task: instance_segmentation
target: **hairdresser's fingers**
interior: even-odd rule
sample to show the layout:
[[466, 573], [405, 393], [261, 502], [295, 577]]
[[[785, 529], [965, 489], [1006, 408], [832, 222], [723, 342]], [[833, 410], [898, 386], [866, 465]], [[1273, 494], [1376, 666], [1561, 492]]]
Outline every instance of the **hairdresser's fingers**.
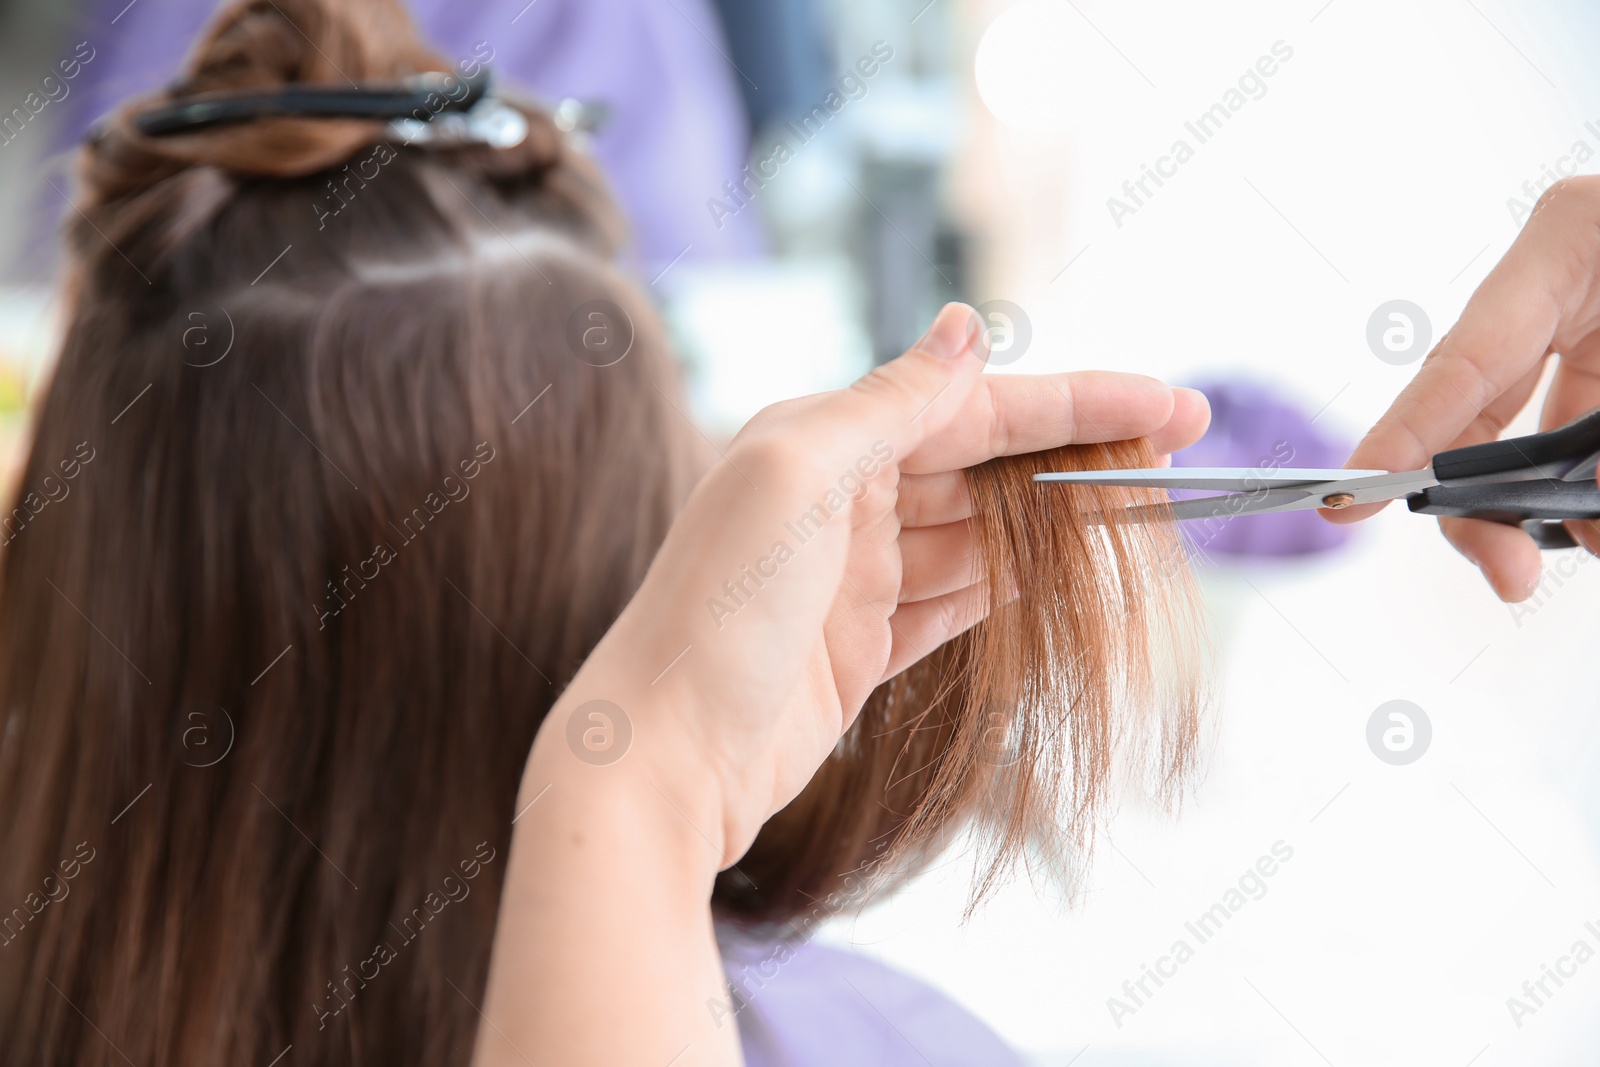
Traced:
[[[741, 620], [783, 613], [791, 620], [805, 617], [831, 600], [849, 531], [880, 513], [895, 514], [886, 502], [899, 477], [894, 461], [955, 416], [982, 375], [988, 342], [971, 308], [950, 303], [913, 350], [877, 368], [848, 389], [777, 404], [758, 412], [731, 442], [724, 457], [698, 485], [670, 532], [658, 559], [684, 557], [670, 582], [675, 585], [705, 585], [714, 591], [765, 559], [768, 571], [781, 565], [784, 580], [771, 582], [754, 614], [741, 613]], [[652, 568], [667, 583], [668, 567]], [[703, 602], [705, 595], [697, 591], [689, 602]]]
[[1539, 426], [1543, 430], [1555, 428], [1600, 407], [1600, 334], [1592, 334], [1562, 353], [1557, 363], [1541, 410]]
[[[1600, 263], [1600, 179], [1586, 178], [1557, 183], [1542, 199], [1510, 250], [1479, 287], [1456, 323], [1427, 358], [1417, 374], [1353, 453], [1348, 466], [1399, 471], [1419, 468], [1480, 421], [1496, 402], [1522, 385], [1565, 331], [1593, 315], [1593, 296]], [[1325, 515], [1334, 521], [1349, 522], [1370, 516], [1378, 507], [1359, 507]], [[1521, 404], [1501, 404], [1490, 418], [1504, 423]]]
[[903, 603], [927, 600], [967, 587], [979, 579], [981, 570], [973, 531], [967, 522], [957, 521], [942, 525], [900, 530], [899, 546], [902, 563], [898, 601]]
[[[1479, 568], [1498, 596], [1507, 602], [1523, 599], [1526, 591], [1537, 583], [1542, 567], [1539, 550], [1530, 537], [1517, 528], [1486, 521], [1454, 518], [1441, 520], [1440, 527], [1448, 542]], [[1498, 439], [1503, 429], [1526, 402], [1541, 375], [1543, 364], [1541, 359], [1524, 378], [1489, 406], [1450, 444], [1450, 448], [1462, 448]]]
[[896, 507], [903, 528], [934, 526], [955, 522], [972, 516], [975, 512], [964, 471], [956, 470], [922, 475], [902, 475], [898, 488]]
[[1541, 552], [1531, 537], [1517, 527], [1479, 520], [1445, 518], [1440, 521], [1440, 528], [1448, 542], [1480, 570], [1498, 597], [1507, 603], [1525, 600], [1537, 585], [1542, 569]]
[[1157, 453], [1165, 455], [1178, 451], [1195, 443], [1203, 436], [1209, 426], [1211, 415], [1208, 399], [1200, 391], [1184, 387], [1174, 387], [1172, 391], [1174, 403], [1172, 414], [1162, 427], [1148, 435], [1150, 443]]
[[934, 473], [972, 466], [998, 456], [1035, 452], [1074, 442], [1104, 442], [1144, 437], [1162, 430], [1173, 418], [1176, 407], [1173, 389], [1156, 379], [1141, 375], [1104, 371], [1086, 371], [1042, 376], [986, 375], [940, 434], [928, 436], [917, 449], [902, 456], [901, 469], [907, 473]]
[[894, 676], [930, 654], [941, 645], [981, 621], [990, 608], [990, 585], [985, 581], [930, 599], [900, 605], [889, 619], [893, 637], [889, 659], [880, 682]]
[[814, 404], [805, 406], [798, 429], [807, 438], [817, 458], [830, 466], [855, 464], [860, 457], [884, 447], [897, 461], [914, 453], [930, 439], [938, 439], [964, 420], [974, 392], [982, 390], [983, 370], [989, 351], [987, 334], [972, 307], [953, 302], [943, 308], [928, 331], [906, 354], [877, 367], [846, 389], [819, 397]]
[[[1390, 465], [1366, 458], [1365, 444], [1361, 445], [1346, 463], [1346, 467], [1361, 469], [1408, 470], [1427, 465], [1436, 452], [1496, 440], [1527, 403], [1542, 376], [1544, 357], [1540, 357], [1523, 375], [1485, 405], [1467, 424], [1457, 436], [1438, 449], [1427, 452], [1423, 459], [1413, 465], [1404, 464]], [[1384, 503], [1335, 511], [1321, 509], [1321, 515], [1339, 524], [1358, 521], [1383, 509]], [[1369, 436], [1377, 432], [1376, 427]], [[1355, 513], [1347, 516], [1346, 511]]]
[[[926, 438], [939, 436], [968, 406], [970, 395], [979, 387], [988, 353], [988, 338], [973, 310], [962, 303], [946, 304], [924, 336], [905, 354], [877, 367], [845, 389], [797, 398], [761, 409], [737, 434], [724, 455], [735, 466], [747, 451], [787, 455], [788, 482], [807, 491], [835, 488], [840, 479], [866, 481], [920, 447]], [[757, 479], [745, 479], [758, 492], [766, 492]]]
[[[1498, 596], [1507, 601], [1522, 599], [1524, 590], [1537, 582], [1541, 568], [1538, 550], [1530, 537], [1514, 527], [1479, 520], [1445, 519], [1439, 524], [1447, 540], [1482, 572]], [[1471, 446], [1499, 439], [1504, 428], [1526, 403], [1541, 376], [1544, 362], [1542, 357], [1515, 383], [1481, 411], [1447, 447], [1454, 449]]]
[[[974, 512], [964, 470], [951, 470], [928, 474], [903, 474], [899, 483], [896, 507], [903, 527], [911, 528], [942, 525], [970, 517]], [[1150, 443], [1158, 453], [1165, 455], [1189, 446], [1202, 437], [1210, 421], [1209, 402], [1198, 390], [1179, 387], [1172, 389], [1173, 410], [1165, 425], [1149, 434]]]
[[[834, 665], [840, 691], [865, 695], [878, 674], [890, 640], [884, 620], [899, 601], [898, 520], [885, 492], [898, 482], [897, 458], [944, 429], [982, 378], [988, 342], [971, 309], [954, 303], [944, 308], [914, 350], [876, 369], [849, 389], [774, 405], [753, 418], [697, 487], [673, 524], [623, 622], [649, 629], [653, 647], [637, 660], [646, 675], [657, 661], [667, 663], [687, 644], [719, 648], [720, 663], [740, 663], [739, 672], [705, 666], [715, 677], [706, 680], [694, 668], [675, 670], [651, 687], [676, 689], [684, 702], [710, 703], [706, 693], [716, 692], [718, 708], [754, 723], [754, 710], [796, 687], [807, 664], [793, 650], [808, 647], [808, 635], [838, 624], [837, 600], [858, 598], [877, 615], [863, 615], [867, 629], [827, 640], [851, 651]], [[701, 740], [714, 752], [719, 744], [712, 731]], [[643, 605], [675, 605], [657, 611]]]

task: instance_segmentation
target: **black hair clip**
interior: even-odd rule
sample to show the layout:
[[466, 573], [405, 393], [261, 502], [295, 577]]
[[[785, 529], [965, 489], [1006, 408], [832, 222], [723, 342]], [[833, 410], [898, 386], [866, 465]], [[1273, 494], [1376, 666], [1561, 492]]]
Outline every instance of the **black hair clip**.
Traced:
[[523, 114], [489, 95], [490, 71], [484, 69], [469, 77], [430, 71], [407, 79], [394, 88], [340, 88], [328, 86], [291, 85], [271, 92], [227, 91], [185, 96], [138, 114], [132, 120], [142, 135], [155, 137], [194, 132], [225, 124], [271, 117], [298, 117], [388, 120], [392, 132], [407, 143], [487, 144], [501, 149], [522, 142], [528, 128]]

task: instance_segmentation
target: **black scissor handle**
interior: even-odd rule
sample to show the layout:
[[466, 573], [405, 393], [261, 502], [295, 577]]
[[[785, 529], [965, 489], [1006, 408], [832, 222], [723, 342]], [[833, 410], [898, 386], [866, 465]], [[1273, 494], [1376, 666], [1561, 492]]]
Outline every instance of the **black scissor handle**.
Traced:
[[1600, 409], [1549, 431], [1447, 451], [1433, 456], [1433, 473], [1441, 484], [1408, 497], [1408, 505], [1413, 512], [1443, 516], [1474, 518], [1522, 527], [1543, 550], [1577, 547], [1561, 519], [1600, 519], [1600, 490], [1596, 483], [1596, 469], [1600, 459]]
[[1563, 522], [1555, 521], [1531, 520], [1521, 524], [1522, 529], [1530, 535], [1541, 550], [1560, 550], [1580, 547]]
[[1600, 487], [1592, 477], [1577, 481], [1537, 480], [1432, 487], [1408, 496], [1408, 505], [1413, 512], [1443, 516], [1474, 518], [1514, 524], [1529, 520], [1600, 519]]
[[1411, 495], [1407, 501], [1410, 511], [1438, 516], [1472, 518], [1520, 526], [1533, 537], [1541, 549], [1576, 548], [1576, 543], [1560, 521], [1564, 519], [1600, 519], [1600, 487], [1591, 475], [1576, 481], [1541, 480], [1435, 486]]
[[1499, 482], [1552, 479], [1569, 481], [1594, 480], [1600, 453], [1600, 409], [1550, 431], [1450, 450], [1433, 456], [1434, 475], [1444, 487]]

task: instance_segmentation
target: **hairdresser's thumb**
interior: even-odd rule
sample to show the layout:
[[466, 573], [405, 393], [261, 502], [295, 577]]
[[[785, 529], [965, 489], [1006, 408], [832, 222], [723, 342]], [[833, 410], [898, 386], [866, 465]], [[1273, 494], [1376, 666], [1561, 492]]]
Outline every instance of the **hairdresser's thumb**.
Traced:
[[901, 440], [893, 442], [899, 452], [913, 448], [923, 437], [943, 426], [960, 408], [974, 382], [981, 373], [989, 354], [988, 336], [980, 316], [973, 308], [959, 302], [946, 304], [926, 333], [905, 354], [879, 367], [855, 383], [853, 391], [884, 407], [882, 414], [890, 417], [879, 424], [899, 428]]

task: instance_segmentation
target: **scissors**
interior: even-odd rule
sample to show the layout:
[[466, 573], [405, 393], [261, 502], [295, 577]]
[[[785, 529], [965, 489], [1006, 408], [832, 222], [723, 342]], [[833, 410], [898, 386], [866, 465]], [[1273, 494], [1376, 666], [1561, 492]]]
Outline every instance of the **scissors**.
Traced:
[[1039, 473], [1034, 481], [1187, 490], [1233, 490], [1224, 495], [1177, 501], [1167, 505], [1134, 505], [1109, 520], [1139, 522], [1173, 518], [1185, 520], [1325, 508], [1336, 510], [1404, 497], [1412, 513], [1480, 519], [1522, 527], [1543, 550], [1577, 547], [1562, 520], [1600, 519], [1600, 490], [1595, 479], [1600, 457], [1600, 408], [1554, 430], [1439, 452], [1426, 468], [1402, 472], [1337, 469], [1168, 468]]

